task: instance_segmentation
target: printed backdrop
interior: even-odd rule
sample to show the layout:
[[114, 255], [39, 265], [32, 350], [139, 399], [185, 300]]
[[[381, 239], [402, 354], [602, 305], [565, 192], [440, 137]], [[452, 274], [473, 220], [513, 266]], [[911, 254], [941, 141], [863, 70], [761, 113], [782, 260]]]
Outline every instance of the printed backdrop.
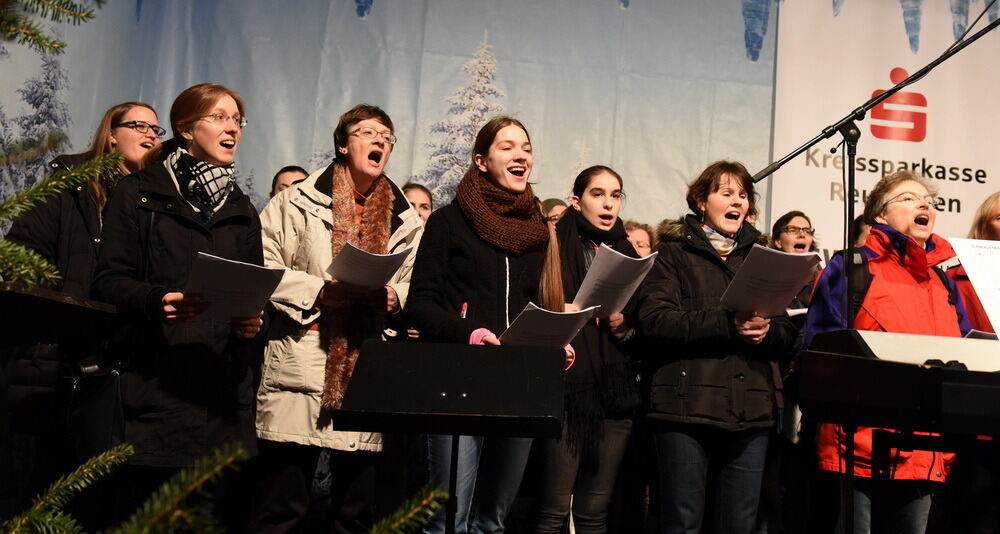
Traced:
[[[8, 45], [0, 63], [0, 142], [7, 143], [50, 126], [64, 127], [70, 138], [60, 152], [84, 150], [103, 111], [117, 102], [139, 99], [154, 105], [164, 125], [174, 96], [193, 83], [219, 82], [245, 95], [249, 120], [237, 157], [243, 186], [252, 189], [262, 207], [274, 171], [290, 163], [314, 169], [326, 164], [338, 115], [360, 101], [380, 105], [392, 115], [399, 138], [386, 173], [399, 184], [411, 178], [427, 183], [443, 198], [468, 161], [467, 149], [483, 118], [503, 110], [524, 120], [535, 144], [536, 165], [532, 177], [539, 197], [568, 197], [571, 180], [581, 168], [597, 163], [611, 165], [624, 175], [628, 197], [623, 215], [650, 223], [685, 214], [685, 186], [708, 162], [723, 158], [743, 161], [752, 173], [769, 163], [773, 133], [778, 157], [889, 83], [893, 67], [912, 71], [949, 45], [965, 13], [982, 10], [983, 0], [788, 0], [680, 0], [345, 0], [278, 2], [270, 0], [109, 0], [92, 22], [57, 28], [69, 45], [67, 53], [48, 60], [23, 47]], [[991, 35], [913, 87], [916, 116], [925, 118], [926, 138], [921, 142], [875, 137], [867, 120], [859, 151], [868, 164], [859, 175], [859, 189], [869, 188], [886, 162], [920, 161], [985, 175], [985, 182], [939, 180], [948, 210], [940, 214], [944, 233], [963, 233], [980, 198], [994, 189], [995, 164], [987, 159], [996, 131], [992, 96], [986, 89], [998, 78], [997, 35]], [[825, 145], [760, 185], [763, 228], [769, 227], [771, 216], [798, 207], [814, 217], [824, 246], [838, 246], [837, 171]], [[0, 168], [0, 196], [5, 196], [45, 174], [44, 165], [23, 169]], [[882, 123], [892, 131], [912, 131], [903, 123]], [[775, 44], [780, 5], [780, 44]], [[775, 189], [770, 213], [768, 189]]]
[[[463, 168], [470, 159], [462, 152], [478, 128], [476, 113], [495, 108], [522, 118], [534, 140], [536, 164], [532, 177], [540, 197], [567, 196], [572, 178], [583, 167], [598, 163], [611, 165], [624, 175], [629, 196], [624, 214], [652, 223], [684, 213], [684, 185], [711, 160], [732, 157], [756, 168], [768, 163], [776, 8], [772, 0], [704, 0], [683, 2], [608, 0], [344, 0], [282, 2], [270, 0], [109, 0], [91, 23], [61, 27], [70, 49], [57, 59], [69, 85], [54, 95], [66, 105], [72, 150], [83, 150], [103, 110], [120, 101], [139, 99], [154, 105], [165, 125], [171, 101], [182, 89], [205, 80], [221, 83], [241, 93], [247, 101], [249, 122], [236, 161], [260, 194], [266, 193], [275, 170], [290, 163], [314, 169], [326, 162], [312, 158], [333, 148], [332, 131], [340, 114], [359, 101], [380, 105], [393, 117], [399, 138], [386, 173], [398, 183], [458, 160]], [[39, 54], [9, 45], [11, 57], [0, 60], [0, 102], [9, 118], [34, 111], [16, 91], [43, 71]], [[441, 134], [431, 127], [444, 122]]]
[[[934, 1], [866, 2], [841, 0], [832, 2], [784, 2], [780, 12], [775, 92], [774, 156], [779, 159], [869, 99], [920, 69], [950, 46], [985, 7], [983, 2]], [[920, 80], [872, 110], [866, 119], [858, 124], [862, 133], [857, 150], [855, 213], [861, 215], [868, 192], [882, 175], [909, 168], [929, 178], [938, 188], [936, 233], [945, 237], [966, 236], [975, 211], [985, 197], [1000, 189], [1000, 160], [996, 159], [1000, 122], [992, 104], [1000, 78], [1000, 65], [996, 60], [1000, 45], [1000, 36], [994, 31], [972, 44]], [[810, 215], [825, 257], [842, 246], [844, 193], [842, 177], [846, 155], [829, 151], [841, 141], [839, 133], [789, 163], [773, 177], [772, 218], [796, 208]], [[1000, 14], [999, 2], [968, 35], [976, 32]]]

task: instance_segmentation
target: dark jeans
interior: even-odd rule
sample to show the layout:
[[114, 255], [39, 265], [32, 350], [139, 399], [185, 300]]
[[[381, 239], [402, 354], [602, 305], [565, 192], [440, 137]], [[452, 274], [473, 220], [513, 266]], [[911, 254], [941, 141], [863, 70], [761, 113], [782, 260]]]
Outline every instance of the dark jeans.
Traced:
[[[251, 468], [257, 473], [257, 494], [251, 509], [253, 514], [247, 532], [273, 533], [304, 532], [313, 528], [304, 524], [310, 505], [310, 491], [322, 448], [289, 443], [260, 440], [259, 455]], [[351, 452], [330, 450], [330, 471], [332, 476], [330, 516], [324, 527], [325, 531], [339, 534], [369, 532], [375, 521], [375, 487], [376, 465], [380, 453], [370, 452]]]
[[[925, 534], [934, 489], [939, 483], [922, 480], [906, 480], [874, 481], [866, 478], [854, 477], [854, 507], [853, 534], [889, 533], [894, 534]], [[839, 516], [836, 532], [841, 533], [845, 532], [845, 517]], [[833, 478], [840, 478], [838, 474], [833, 474]]]
[[731, 432], [703, 425], [691, 425], [660, 423], [653, 428], [659, 466], [662, 511], [661, 516], [661, 534], [696, 534], [700, 533], [707, 506], [711, 514], [708, 532], [735, 534], [751, 534], [756, 517], [770, 429], [765, 428], [738, 432]]
[[596, 466], [581, 465], [581, 455], [572, 453], [564, 440], [548, 439], [535, 441], [541, 447], [543, 469], [535, 532], [540, 534], [561, 533], [570, 508], [571, 496], [574, 527], [577, 534], [602, 534], [607, 532], [608, 509], [621, 463], [632, 427], [632, 420], [604, 419], [602, 439], [596, 445], [597, 451]]

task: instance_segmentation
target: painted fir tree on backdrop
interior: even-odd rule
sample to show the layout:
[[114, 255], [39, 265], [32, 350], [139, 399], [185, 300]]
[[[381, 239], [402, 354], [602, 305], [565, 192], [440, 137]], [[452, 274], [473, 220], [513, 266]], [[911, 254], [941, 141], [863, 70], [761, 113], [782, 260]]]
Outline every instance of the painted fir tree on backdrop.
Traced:
[[[47, 163], [70, 147], [64, 132], [69, 126], [71, 121], [67, 105], [61, 99], [61, 93], [69, 87], [67, 73], [56, 56], [41, 54], [41, 74], [25, 81], [23, 87], [16, 90], [27, 107], [24, 113], [14, 117], [8, 117], [4, 109], [0, 106], [0, 150], [4, 155], [0, 169], [0, 198], [5, 199], [34, 186], [50, 173]], [[0, 226], [0, 235], [6, 234], [10, 221], [1, 221]]]
[[434, 206], [442, 206], [452, 201], [455, 193], [455, 188], [471, 161], [471, 151], [474, 138], [480, 127], [492, 117], [503, 112], [504, 108], [500, 101], [507, 95], [494, 85], [496, 70], [496, 60], [488, 41], [488, 35], [484, 30], [484, 37], [472, 58], [462, 67], [469, 77], [468, 81], [446, 99], [448, 106], [446, 118], [431, 125], [429, 129], [433, 140], [426, 145], [431, 151], [427, 165], [422, 171], [410, 177], [410, 181], [425, 185], [432, 191]]

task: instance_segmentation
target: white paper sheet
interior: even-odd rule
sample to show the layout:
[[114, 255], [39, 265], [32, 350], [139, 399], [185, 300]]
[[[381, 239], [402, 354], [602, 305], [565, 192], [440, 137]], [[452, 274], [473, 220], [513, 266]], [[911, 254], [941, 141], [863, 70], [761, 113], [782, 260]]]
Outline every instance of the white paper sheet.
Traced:
[[203, 312], [191, 319], [175, 325], [164, 326], [165, 334], [170, 344], [199, 343], [209, 345], [219, 353], [224, 348], [228, 335], [230, 322], [233, 317], [252, 317], [261, 312], [283, 276], [285, 270], [267, 268], [199, 252], [195, 259], [186, 285], [183, 290], [184, 294], [199, 294], [210, 304]]
[[579, 331], [594, 315], [598, 307], [594, 306], [575, 312], [553, 312], [540, 308], [533, 303], [529, 302], [524, 309], [507, 329], [498, 337], [502, 344], [516, 346], [539, 346], [560, 348], [571, 342]]
[[996, 328], [1000, 325], [1000, 268], [1000, 241], [957, 238], [948, 239], [957, 254], [975, 290], [992, 325]]
[[630, 258], [602, 244], [597, 253], [572, 303], [581, 309], [593, 306], [600, 306], [602, 314], [606, 316], [621, 311], [653, 265], [657, 252], [645, 258]]
[[401, 251], [390, 254], [372, 254], [347, 243], [342, 250], [332, 261], [328, 271], [335, 280], [372, 289], [383, 287], [404, 262], [411, 249], [407, 248]]
[[724, 293], [721, 300], [724, 307], [737, 311], [756, 312], [765, 317], [780, 315], [815, 274], [815, 269], [821, 260], [817, 253], [804, 254], [788, 253], [758, 245], [754, 246]]

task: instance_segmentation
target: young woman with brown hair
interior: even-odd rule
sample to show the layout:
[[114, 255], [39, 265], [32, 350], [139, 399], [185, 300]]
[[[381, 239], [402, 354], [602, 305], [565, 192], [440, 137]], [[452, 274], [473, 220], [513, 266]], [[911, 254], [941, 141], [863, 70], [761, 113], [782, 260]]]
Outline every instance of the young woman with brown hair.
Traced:
[[169, 476], [224, 443], [237, 442], [253, 454], [257, 448], [252, 419], [253, 377], [260, 364], [261, 345], [255, 341], [263, 324], [259, 316], [236, 318], [212, 332], [211, 345], [198, 343], [172, 344], [166, 338], [172, 326], [191, 319], [210, 305], [198, 296], [182, 293], [198, 251], [258, 265], [263, 264], [260, 225], [256, 210], [232, 178], [235, 153], [246, 122], [243, 102], [238, 94], [217, 84], [200, 84], [184, 90], [173, 102], [169, 118], [174, 137], [147, 155], [148, 166], [122, 180], [114, 190], [105, 212], [104, 235], [93, 287], [94, 297], [116, 305], [122, 317], [131, 322], [131, 345], [122, 348], [122, 386], [124, 410], [124, 440], [136, 448], [116, 485], [116, 515], [128, 514]]
[[[500, 116], [489, 121], [476, 135], [471, 165], [456, 189], [456, 199], [430, 215], [415, 263], [406, 310], [407, 320], [419, 330], [422, 341], [499, 345], [498, 337], [530, 300], [538, 302], [549, 310], [563, 310], [557, 246], [547, 247], [551, 237], [528, 182], [533, 162], [531, 142], [525, 127], [516, 119]], [[459, 441], [459, 461], [456, 532], [502, 532], [504, 519], [517, 491], [531, 446], [532, 439], [462, 436]], [[451, 436], [427, 436], [432, 484], [448, 488]], [[428, 532], [444, 532], [444, 513], [437, 515]], [[547, 263], [554, 271], [541, 275], [546, 252], [556, 259]]]

